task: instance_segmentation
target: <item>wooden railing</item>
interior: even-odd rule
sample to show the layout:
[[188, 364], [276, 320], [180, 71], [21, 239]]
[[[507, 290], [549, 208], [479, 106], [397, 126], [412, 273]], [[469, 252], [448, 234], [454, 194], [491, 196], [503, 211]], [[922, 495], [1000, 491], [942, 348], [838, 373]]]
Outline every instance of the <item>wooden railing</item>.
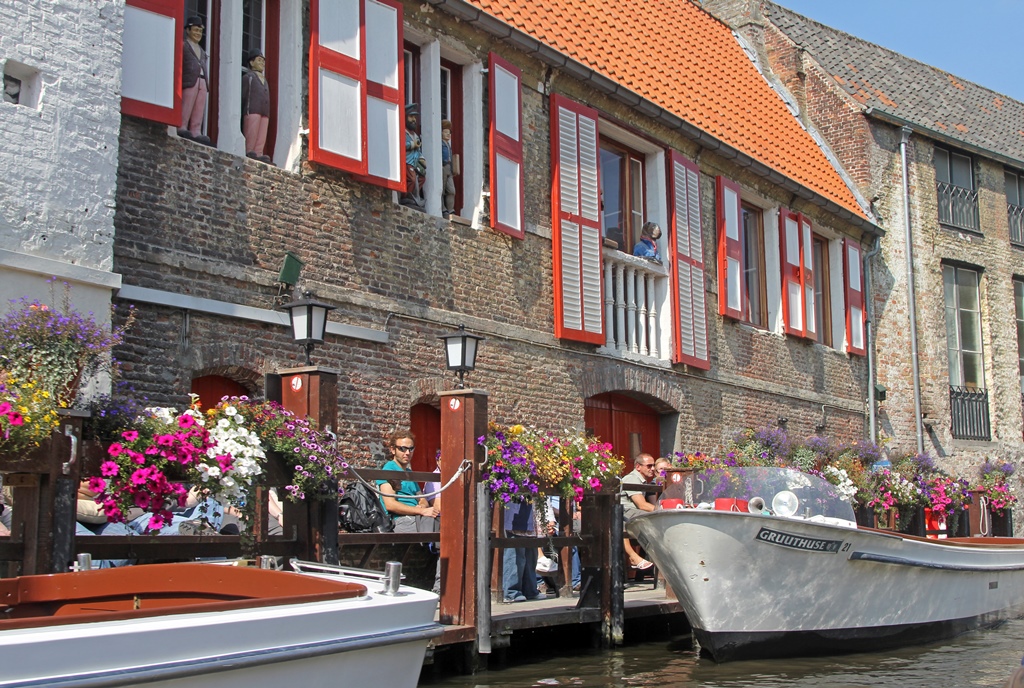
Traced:
[[[481, 652], [487, 651], [492, 598], [500, 593], [501, 556], [505, 547], [554, 545], [558, 549], [560, 593], [571, 594], [572, 548], [578, 549], [584, 579], [580, 607], [599, 608], [604, 645], [621, 643], [623, 624], [622, 517], [615, 485], [583, 498], [577, 532], [567, 502], [559, 508], [559, 533], [551, 538], [504, 538], [499, 510], [492, 507], [475, 467], [456, 480], [443, 494], [441, 533], [345, 533], [337, 528], [338, 501], [283, 502], [284, 535], [270, 536], [265, 486], [256, 491], [253, 553], [366, 567], [378, 549], [391, 546], [389, 555], [401, 560], [413, 548], [439, 542], [442, 561], [441, 623], [451, 626], [446, 642], [477, 641]], [[102, 535], [75, 537], [75, 505], [80, 477], [96, 474], [106, 451], [101, 444], [80, 442], [82, 418], [69, 418], [42, 448], [22, 456], [0, 456], [0, 470], [14, 493], [12, 534], [0, 540], [0, 577], [67, 571], [77, 554], [88, 552], [94, 560], [125, 559], [147, 562], [242, 556], [244, 547], [238, 535]], [[368, 481], [400, 477], [417, 481], [434, 481], [436, 474], [362, 469], [358, 473]], [[268, 486], [282, 486], [289, 481], [282, 457], [271, 456], [266, 465]], [[484, 537], [479, 537], [476, 522], [486, 524]], [[456, 472], [442, 466], [445, 480]], [[483, 566], [468, 565], [478, 555]]]

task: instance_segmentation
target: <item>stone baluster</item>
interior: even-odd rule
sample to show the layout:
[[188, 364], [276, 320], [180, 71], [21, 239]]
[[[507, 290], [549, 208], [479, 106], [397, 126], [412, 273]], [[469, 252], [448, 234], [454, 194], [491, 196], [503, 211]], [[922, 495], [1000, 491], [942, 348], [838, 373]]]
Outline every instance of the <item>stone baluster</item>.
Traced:
[[616, 315], [616, 348], [623, 351], [626, 347], [625, 339], [626, 323], [626, 316], [625, 287], [624, 282], [625, 276], [623, 266], [619, 265], [615, 271], [615, 295], [616, 299], [615, 303]]
[[627, 320], [626, 332], [627, 346], [628, 350], [634, 353], [638, 353], [637, 340], [637, 304], [635, 291], [635, 287], [637, 271], [633, 266], [627, 266], [625, 284], [626, 288]]
[[655, 288], [656, 279], [653, 275], [648, 275], [649, 285], [648, 296], [647, 320], [649, 335], [649, 355], [653, 357], [659, 357], [658, 315], [657, 310]]
[[637, 321], [637, 330], [639, 333], [639, 340], [637, 343], [637, 348], [639, 353], [644, 356], [648, 355], [648, 307], [647, 288], [650, 277], [646, 271], [640, 271], [637, 276], [637, 289], [636, 300], [639, 305], [639, 309]]
[[613, 347], [615, 343], [615, 329], [613, 325], [614, 310], [615, 306], [614, 269], [614, 262], [605, 258], [604, 263], [605, 276], [604, 283], [605, 330], [606, 328], [606, 345], [609, 349]]

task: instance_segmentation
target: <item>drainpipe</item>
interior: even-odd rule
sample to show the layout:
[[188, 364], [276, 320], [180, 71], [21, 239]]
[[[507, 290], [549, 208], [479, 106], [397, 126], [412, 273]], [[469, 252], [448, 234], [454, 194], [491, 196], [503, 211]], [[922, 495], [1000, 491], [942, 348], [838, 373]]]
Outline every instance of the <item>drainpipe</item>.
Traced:
[[867, 313], [865, 328], [868, 374], [869, 428], [869, 438], [872, 443], [877, 444], [877, 414], [875, 396], [876, 375], [875, 370], [873, 332], [872, 328], [874, 312], [870, 291], [872, 282], [871, 269], [871, 259], [880, 252], [880, 237], [876, 235], [873, 248], [862, 256], [865, 293], [865, 302]]
[[918, 355], [918, 344], [916, 320], [916, 303], [914, 283], [914, 267], [912, 251], [912, 226], [910, 212], [910, 195], [907, 153], [907, 144], [912, 131], [911, 127], [905, 126], [901, 128], [902, 136], [900, 146], [902, 172], [903, 204], [905, 223], [905, 242], [907, 277], [908, 310], [910, 329], [913, 383], [914, 387], [914, 406], [917, 449], [918, 453], [924, 453], [924, 430], [922, 420], [920, 375]]

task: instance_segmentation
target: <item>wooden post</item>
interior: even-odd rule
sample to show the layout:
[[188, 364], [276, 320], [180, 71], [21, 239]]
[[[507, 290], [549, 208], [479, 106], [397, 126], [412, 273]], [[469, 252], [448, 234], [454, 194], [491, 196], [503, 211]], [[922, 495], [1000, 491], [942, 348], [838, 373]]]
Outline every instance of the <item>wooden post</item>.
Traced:
[[[280, 402], [285, 409], [301, 417], [311, 417], [319, 430], [333, 432], [337, 424], [337, 385], [338, 371], [317, 366], [308, 366], [277, 371], [280, 378]], [[310, 531], [310, 538], [314, 549], [313, 558], [324, 563], [338, 564], [338, 544], [337, 501], [336, 497], [323, 501], [308, 500], [306, 510]], [[286, 514], [286, 528], [293, 522]]]
[[41, 446], [28, 453], [0, 457], [0, 469], [6, 473], [6, 485], [12, 488], [14, 503], [12, 518], [12, 539], [22, 544], [20, 575], [56, 573], [66, 571], [74, 549], [74, 533], [75, 511], [82, 450], [81, 440], [84, 412], [69, 411], [62, 412], [59, 426]]
[[487, 433], [487, 393], [480, 390], [453, 390], [440, 393], [441, 411], [441, 484], [446, 484], [457, 471], [464, 459], [474, 464], [452, 484], [443, 495], [440, 526], [441, 536], [441, 599], [439, 617], [442, 624], [477, 626], [477, 605], [481, 603], [476, 594], [477, 582], [484, 566], [477, 553], [477, 544], [481, 529], [478, 516], [478, 472], [485, 459], [485, 448], [477, 444], [477, 439]]

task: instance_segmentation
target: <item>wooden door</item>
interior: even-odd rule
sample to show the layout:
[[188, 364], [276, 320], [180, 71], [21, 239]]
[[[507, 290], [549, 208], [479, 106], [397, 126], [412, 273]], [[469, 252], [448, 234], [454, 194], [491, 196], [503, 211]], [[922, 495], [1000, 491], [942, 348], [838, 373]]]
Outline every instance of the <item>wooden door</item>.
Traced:
[[627, 473], [633, 470], [633, 461], [638, 453], [648, 453], [656, 457], [660, 455], [660, 421], [659, 414], [645, 404], [625, 395], [614, 393], [607, 393], [593, 396], [585, 402], [585, 422], [587, 430], [603, 441], [610, 442], [613, 446], [615, 453], [627, 459], [623, 471]]
[[244, 386], [232, 379], [216, 375], [209, 375], [192, 379], [191, 393], [199, 395], [200, 409], [208, 409], [217, 405], [223, 396], [241, 396], [250, 393]]
[[440, 449], [441, 441], [440, 433], [441, 415], [440, 410], [428, 404], [421, 403], [412, 407], [410, 413], [410, 428], [415, 436], [416, 449], [413, 456], [411, 467], [412, 471], [434, 471], [437, 466], [435, 458]]

